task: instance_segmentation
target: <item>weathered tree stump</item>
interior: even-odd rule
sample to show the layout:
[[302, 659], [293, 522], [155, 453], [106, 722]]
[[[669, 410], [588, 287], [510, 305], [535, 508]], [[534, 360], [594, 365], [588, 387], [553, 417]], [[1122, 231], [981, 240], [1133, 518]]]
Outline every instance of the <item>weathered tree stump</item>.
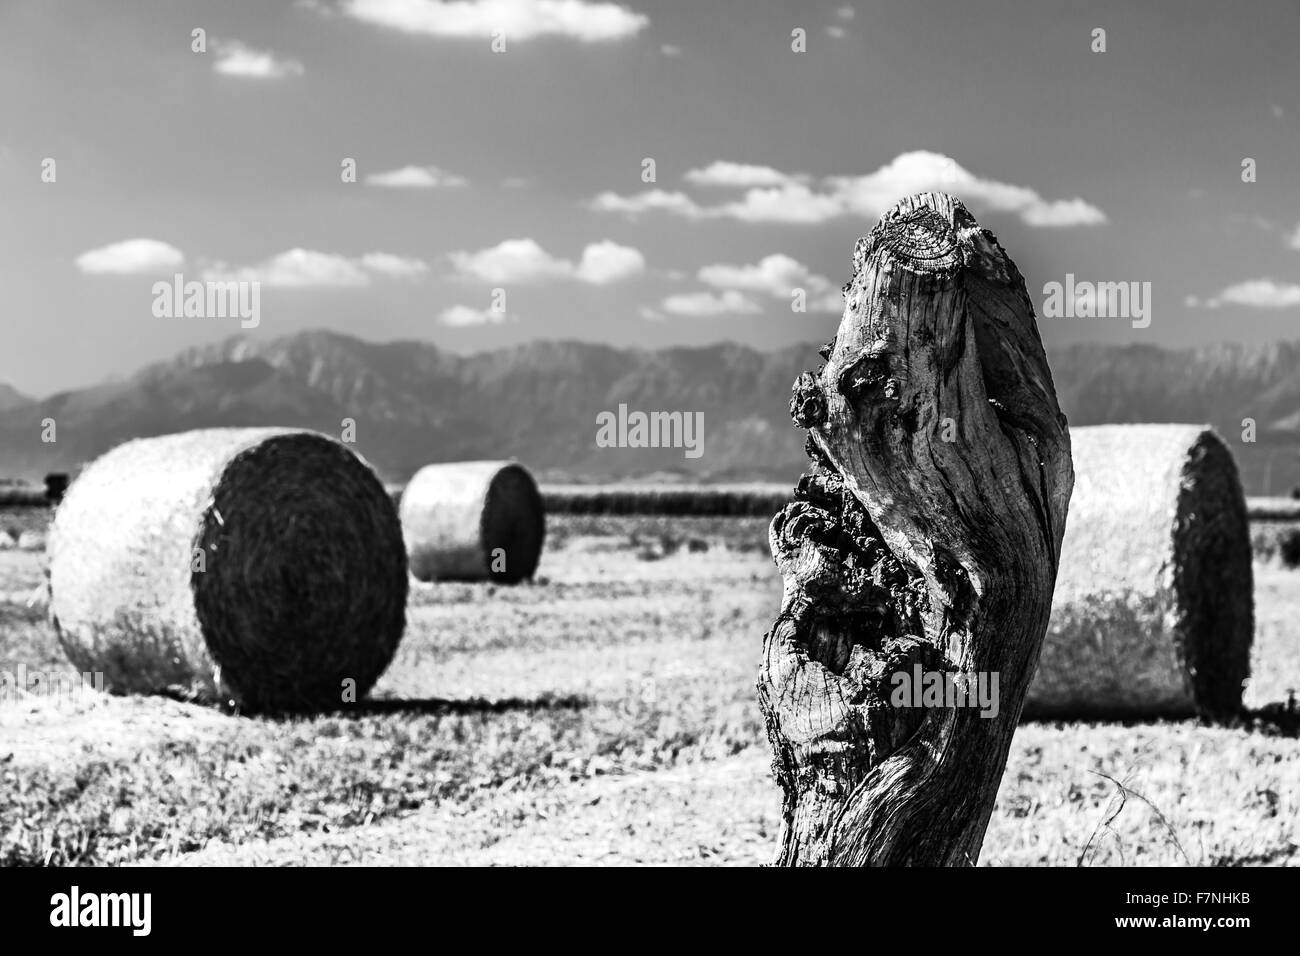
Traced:
[[[995, 238], [953, 197], [927, 192], [899, 202], [856, 247], [844, 314], [836, 337], [820, 351], [827, 364], [795, 382], [791, 417], [809, 432], [807, 450], [815, 465], [770, 527], [770, 545], [785, 582], [781, 610], [765, 641], [758, 690], [784, 798], [779, 865], [975, 865], [1046, 628], [1073, 479], [1069, 440], [1023, 278]], [[969, 706], [895, 706], [897, 692], [920, 666], [922, 674], [997, 675], [997, 715]]]

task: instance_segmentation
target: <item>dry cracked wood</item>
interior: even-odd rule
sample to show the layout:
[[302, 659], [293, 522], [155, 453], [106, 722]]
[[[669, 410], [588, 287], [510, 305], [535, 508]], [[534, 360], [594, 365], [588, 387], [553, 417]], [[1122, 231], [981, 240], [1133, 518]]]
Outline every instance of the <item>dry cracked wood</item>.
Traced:
[[[765, 642], [758, 689], [784, 797], [780, 865], [975, 865], [1047, 623], [1073, 477], [1068, 435], [1023, 279], [992, 233], [982, 229], [958, 200], [929, 192], [898, 203], [854, 249], [854, 275], [845, 288], [846, 306], [836, 338], [821, 350], [827, 364], [795, 382], [791, 416], [809, 432], [808, 451], [815, 465], [770, 527], [771, 551], [785, 579], [781, 611]], [[982, 716], [978, 707], [896, 707], [894, 674], [913, 674], [918, 663], [925, 672], [998, 674], [997, 716]]]

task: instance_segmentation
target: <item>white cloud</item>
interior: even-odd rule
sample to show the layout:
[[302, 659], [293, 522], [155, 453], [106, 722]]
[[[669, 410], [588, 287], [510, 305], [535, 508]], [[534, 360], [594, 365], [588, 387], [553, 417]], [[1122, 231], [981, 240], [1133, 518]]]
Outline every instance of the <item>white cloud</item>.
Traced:
[[369, 270], [391, 278], [413, 278], [428, 272], [428, 265], [421, 260], [415, 258], [403, 257], [388, 253], [377, 252], [365, 254], [361, 257], [360, 262], [363, 267]]
[[753, 300], [736, 290], [728, 290], [719, 294], [706, 291], [673, 295], [664, 299], [660, 305], [663, 310], [674, 315], [692, 317], [711, 317], [727, 314], [752, 314], [760, 312], [760, 308]]
[[427, 266], [418, 260], [381, 252], [370, 253], [357, 258], [299, 248], [295, 248], [279, 254], [258, 265], [231, 269], [223, 263], [218, 263], [204, 270], [203, 277], [210, 280], [258, 281], [267, 286], [286, 288], [331, 287], [361, 287], [370, 285], [373, 273], [392, 278], [413, 278], [427, 270]]
[[213, 63], [213, 70], [224, 75], [262, 79], [275, 79], [291, 76], [300, 76], [305, 72], [302, 63], [296, 60], [279, 58], [273, 52], [255, 50], [236, 40], [218, 42], [215, 48], [216, 56]]
[[1280, 283], [1268, 278], [1244, 281], [1226, 288], [1213, 297], [1206, 300], [1199, 300], [1191, 295], [1184, 303], [1193, 307], [1200, 305], [1214, 310], [1225, 304], [1242, 306], [1259, 309], [1285, 309], [1300, 306], [1300, 284]]
[[826, 26], [825, 31], [828, 36], [839, 39], [844, 37], [847, 35], [847, 31], [843, 27], [836, 25]]
[[846, 4], [839, 7], [836, 11], [836, 15], [843, 20], [853, 20], [855, 16], [855, 8]]
[[706, 217], [729, 218], [748, 223], [773, 222], [797, 224], [813, 224], [825, 222], [844, 214], [843, 202], [838, 196], [816, 192], [801, 183], [791, 183], [778, 187], [748, 189], [741, 200], [703, 210]]
[[144, 238], [137, 238], [114, 243], [82, 253], [75, 259], [75, 264], [82, 272], [92, 274], [146, 274], [176, 268], [184, 262], [184, 253], [164, 241]]
[[459, 251], [450, 253], [449, 257], [456, 270], [464, 276], [494, 283], [522, 283], [569, 277], [575, 269], [571, 261], [553, 257], [531, 238], [505, 240], [496, 246], [476, 252]]
[[1288, 248], [1295, 250], [1300, 250], [1300, 224], [1297, 224], [1296, 228], [1289, 238], [1288, 241]]
[[410, 188], [419, 189], [452, 188], [466, 185], [467, 179], [431, 165], [421, 166], [410, 165], [396, 169], [367, 175], [364, 180], [369, 185], [391, 188]]
[[499, 311], [492, 309], [476, 309], [466, 305], [458, 304], [445, 309], [439, 316], [439, 321], [443, 324], [454, 327], [467, 327], [490, 324], [499, 324], [505, 321], [507, 314], [503, 311]]
[[507, 41], [531, 39], [540, 36], [561, 36], [584, 42], [614, 41], [633, 36], [648, 25], [649, 17], [615, 3], [580, 0], [342, 0], [341, 12], [356, 20], [409, 33], [451, 38], [489, 38], [494, 31], [502, 31]]
[[587, 245], [584, 249], [579, 263], [552, 255], [531, 238], [508, 239], [493, 247], [474, 252], [457, 251], [450, 254], [449, 258], [457, 272], [463, 277], [499, 284], [536, 282], [548, 280], [575, 280], [591, 284], [610, 284], [644, 271], [646, 261], [638, 250], [605, 240]]
[[671, 44], [663, 44], [660, 49], [661, 54], [666, 57], [675, 58], [683, 56], [683, 49], [679, 46]]
[[821, 291], [830, 286], [830, 280], [823, 276], [812, 273], [807, 266], [784, 254], [773, 254], [765, 257], [756, 264], [738, 266], [723, 264], [708, 265], [699, 269], [698, 278], [704, 283], [718, 288], [757, 292], [779, 297], [789, 296], [795, 287], [815, 291]]
[[1021, 217], [1029, 226], [1044, 227], [1067, 227], [1105, 224], [1107, 220], [1105, 215], [1101, 210], [1079, 198], [1069, 200], [1039, 201], [1032, 203], [1021, 211]]
[[738, 163], [721, 160], [716, 160], [706, 167], [693, 169], [685, 173], [683, 178], [694, 185], [744, 188], [748, 187], [779, 186], [799, 181], [806, 180], [806, 176], [788, 174], [768, 166]]
[[619, 245], [608, 240], [588, 245], [585, 249], [574, 276], [581, 281], [600, 285], [616, 282], [644, 272], [645, 268], [645, 259], [641, 252], [634, 248]]
[[701, 214], [700, 206], [682, 192], [669, 192], [659, 189], [653, 189], [635, 195], [624, 197], [608, 191], [598, 195], [586, 205], [594, 211], [626, 214], [633, 217], [649, 211], [667, 211], [689, 218], [698, 218]]
[[796, 289], [802, 289], [807, 298], [806, 307], [812, 311], [836, 313], [843, 309], [842, 293], [829, 278], [812, 272], [808, 267], [789, 256], [777, 253], [765, 257], [756, 264], [742, 265], [715, 264], [702, 267], [697, 274], [700, 281], [716, 288], [766, 294], [774, 298], [789, 300]]
[[872, 173], [855, 177], [829, 177], [826, 182], [833, 194], [839, 197], [850, 211], [871, 218], [877, 218], [903, 197], [927, 190], [941, 190], [957, 196], [979, 210], [1017, 214], [1030, 226], [1096, 225], [1107, 221], [1103, 212], [1080, 199], [1064, 200], [1046, 200], [1031, 188], [978, 177], [945, 155], [927, 151], [914, 151], [898, 155], [889, 163]]
[[633, 216], [659, 210], [690, 219], [730, 219], [751, 223], [789, 223], [816, 224], [851, 215], [874, 220], [904, 197], [928, 190], [947, 191], [966, 201], [974, 210], [1017, 214], [1028, 226], [1053, 227], [1097, 225], [1107, 221], [1104, 212], [1081, 199], [1049, 200], [1031, 188], [977, 177], [946, 156], [922, 150], [901, 154], [872, 173], [856, 176], [827, 176], [815, 188], [807, 184], [805, 175], [785, 173], [768, 167], [718, 161], [686, 175], [694, 184], [748, 186], [740, 199], [705, 207], [684, 193], [656, 189], [625, 197], [606, 191], [587, 203], [590, 209]]

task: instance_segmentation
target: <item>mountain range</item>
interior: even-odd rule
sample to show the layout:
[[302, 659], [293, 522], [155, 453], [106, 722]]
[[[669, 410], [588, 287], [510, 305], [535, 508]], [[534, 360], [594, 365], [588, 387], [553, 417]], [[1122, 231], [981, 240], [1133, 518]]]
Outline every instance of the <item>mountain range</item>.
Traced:
[[[38, 478], [51, 471], [70, 471], [126, 439], [203, 427], [271, 424], [308, 427], [341, 436], [346, 418], [355, 422], [356, 447], [390, 481], [400, 482], [426, 462], [517, 457], [545, 481], [612, 480], [630, 478], [793, 481], [803, 468], [802, 434], [787, 417], [790, 386], [801, 371], [818, 367], [817, 342], [765, 353], [734, 343], [650, 351], [570, 341], [543, 341], [471, 355], [453, 354], [424, 341], [373, 343], [333, 332], [309, 331], [274, 339], [239, 337], [188, 350], [124, 379], [34, 400], [0, 384], [0, 476]], [[1072, 425], [1139, 422], [1208, 422], [1218, 427], [1238, 457], [1248, 494], [1284, 494], [1300, 483], [1300, 342], [1174, 350], [1150, 346], [1074, 345], [1048, 353], [1061, 403]], [[703, 412], [703, 455], [688, 459], [681, 448], [607, 448], [596, 445], [598, 414], [617, 411], [621, 403], [630, 411]], [[1256, 442], [1242, 442], [1243, 418], [1255, 419]], [[56, 442], [42, 442], [42, 421], [54, 418]]]

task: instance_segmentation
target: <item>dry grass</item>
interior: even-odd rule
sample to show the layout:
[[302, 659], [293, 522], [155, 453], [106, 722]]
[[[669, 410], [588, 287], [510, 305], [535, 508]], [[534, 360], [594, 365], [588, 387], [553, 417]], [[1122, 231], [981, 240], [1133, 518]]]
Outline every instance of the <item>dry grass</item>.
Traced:
[[[758, 648], [779, 596], [779, 579], [765, 554], [724, 548], [729, 528], [623, 523], [616, 535], [590, 535], [585, 519], [558, 519], [537, 583], [509, 588], [477, 583], [415, 586], [410, 597], [410, 629], [371, 704], [351, 712], [294, 720], [254, 720], [160, 699], [105, 699], [81, 707], [0, 704], [0, 863], [99, 863], [753, 863], [766, 862], [776, 843], [779, 807], [754, 693]], [[1160, 809], [1192, 864], [1299, 863], [1300, 741], [1281, 715], [1228, 729], [1191, 722], [1142, 724], [1025, 724], [1016, 735], [982, 863], [1074, 865], [1091, 838], [1086, 865], [1185, 862], [1164, 825], [1134, 796], [1105, 828], [1119, 779]], [[1300, 681], [1300, 573], [1257, 565], [1258, 632], [1248, 707], [1281, 703]], [[0, 603], [0, 668], [66, 665], [37, 607]], [[40, 578], [38, 557], [0, 554], [0, 595], [20, 593]], [[644, 543], [665, 534], [704, 542], [706, 552], [679, 546], [650, 561], [629, 540], [633, 533]]]

